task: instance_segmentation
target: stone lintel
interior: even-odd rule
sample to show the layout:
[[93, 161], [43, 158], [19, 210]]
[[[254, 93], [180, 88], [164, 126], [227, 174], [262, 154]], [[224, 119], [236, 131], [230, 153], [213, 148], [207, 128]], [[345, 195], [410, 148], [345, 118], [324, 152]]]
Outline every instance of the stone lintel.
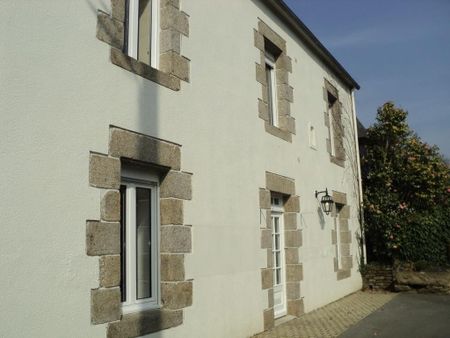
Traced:
[[180, 146], [151, 137], [126, 130], [113, 127], [110, 130], [110, 135], [109, 152], [110, 156], [121, 158], [126, 158], [153, 164], [158, 166], [167, 167], [176, 170], [180, 170], [181, 155]]
[[271, 191], [280, 193], [288, 195], [294, 195], [295, 193], [295, 182], [293, 179], [283, 176], [269, 172], [266, 172], [266, 188]]

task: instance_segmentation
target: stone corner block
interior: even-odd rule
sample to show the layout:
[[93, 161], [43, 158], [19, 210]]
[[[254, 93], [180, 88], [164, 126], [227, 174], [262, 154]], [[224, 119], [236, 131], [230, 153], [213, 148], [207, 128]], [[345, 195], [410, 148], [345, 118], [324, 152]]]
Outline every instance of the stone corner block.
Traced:
[[286, 230], [285, 233], [285, 247], [288, 248], [297, 248], [302, 246], [302, 231], [300, 230]]
[[99, 271], [100, 269], [99, 278], [100, 286], [108, 288], [115, 287], [120, 285], [121, 277], [121, 262], [120, 255], [114, 255], [110, 256], [104, 256], [100, 257], [99, 264]]
[[271, 248], [272, 246], [272, 232], [273, 231], [264, 229], [262, 230], [261, 231], [261, 248], [264, 249]]
[[165, 282], [166, 281], [184, 281], [185, 277], [184, 256], [183, 254], [160, 254], [160, 267], [161, 281]]
[[161, 226], [160, 233], [161, 238], [160, 241], [160, 247], [161, 253], [189, 253], [192, 249], [191, 228], [187, 226], [173, 226]]
[[120, 288], [116, 287], [117, 288], [97, 289], [91, 290], [91, 320], [92, 324], [100, 324], [115, 321], [120, 319], [121, 313], [121, 303]]
[[115, 19], [122, 22], [125, 22], [126, 2], [126, 0], [111, 0], [112, 16]]
[[270, 209], [271, 207], [270, 191], [269, 190], [260, 188], [259, 191], [259, 207], [262, 209]]
[[169, 171], [162, 181], [160, 187], [160, 198], [175, 198], [187, 200], [192, 200], [192, 175], [187, 173], [175, 171]]
[[262, 287], [263, 290], [268, 289], [273, 287], [273, 270], [270, 268], [263, 268], [265, 269], [261, 269], [261, 273]]
[[120, 173], [121, 167], [120, 160], [102, 155], [92, 153], [90, 154], [89, 169], [89, 184], [94, 187], [110, 189], [118, 189], [120, 186]]
[[304, 308], [303, 299], [298, 299], [296, 300], [288, 300], [288, 302], [287, 307], [288, 307], [287, 311], [289, 315], [294, 315], [292, 316], [298, 317], [304, 314]]
[[160, 200], [160, 219], [161, 225], [166, 225], [170, 224], [179, 225], [183, 224], [183, 200], [171, 198], [164, 198]]
[[297, 228], [297, 215], [299, 215], [295, 212], [285, 212], [284, 215], [284, 224], [285, 230], [296, 230]]
[[160, 70], [165, 73], [171, 74], [180, 79], [184, 81], [189, 82], [190, 74], [190, 70], [189, 63], [190, 65], [190, 60], [184, 57], [173, 51], [169, 51], [160, 55]]
[[298, 282], [303, 280], [303, 268], [302, 264], [287, 264], [286, 267], [286, 281], [289, 282]]
[[285, 212], [293, 212], [297, 213], [300, 212], [300, 197], [298, 196], [290, 196], [287, 201], [286, 201], [284, 206], [285, 210]]
[[93, 221], [87, 221], [86, 238], [86, 243], [87, 255], [91, 256], [112, 255], [116, 254], [120, 254], [120, 223], [112, 223]]
[[113, 18], [112, 18], [107, 14], [101, 11], [98, 11], [97, 16], [97, 30], [96, 35], [98, 39], [118, 49], [123, 49], [124, 41], [124, 23]]
[[274, 327], [274, 310], [275, 309], [272, 308], [264, 310], [263, 317], [264, 325], [264, 329], [265, 331], [270, 329]]
[[161, 282], [161, 298], [163, 306], [167, 309], [175, 310], [184, 308], [192, 305], [193, 295], [193, 285], [192, 281], [185, 281], [181, 282]]
[[180, 170], [181, 156], [180, 146], [170, 143], [145, 135], [140, 134], [126, 130], [117, 128], [111, 128], [110, 131], [109, 154], [114, 157], [122, 157], [147, 163], [170, 168], [174, 170]]
[[118, 190], [107, 190], [103, 195], [101, 201], [101, 219], [105, 221], [116, 222], [120, 222], [120, 194]]

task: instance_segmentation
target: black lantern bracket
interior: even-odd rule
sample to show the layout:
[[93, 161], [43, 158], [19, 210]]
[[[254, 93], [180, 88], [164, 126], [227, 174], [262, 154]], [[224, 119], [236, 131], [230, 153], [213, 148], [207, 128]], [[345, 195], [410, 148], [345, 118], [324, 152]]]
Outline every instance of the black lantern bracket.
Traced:
[[321, 199], [320, 201], [321, 207], [323, 211], [327, 215], [331, 212], [332, 208], [334, 202], [332, 198], [328, 193], [328, 189], [327, 188], [323, 191], [315, 191], [315, 194], [316, 200], [320, 194], [324, 194]]

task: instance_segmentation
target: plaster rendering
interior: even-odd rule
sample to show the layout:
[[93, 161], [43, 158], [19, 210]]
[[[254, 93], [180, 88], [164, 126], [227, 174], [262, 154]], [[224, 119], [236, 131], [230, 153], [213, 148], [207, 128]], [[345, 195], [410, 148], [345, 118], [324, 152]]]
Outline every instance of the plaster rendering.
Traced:
[[[361, 288], [362, 282], [358, 271], [360, 223], [357, 216], [360, 199], [354, 92], [359, 87], [330, 54], [297, 21], [273, 0], [191, 1], [159, 0], [160, 9], [171, 14], [160, 21], [161, 51], [184, 60], [166, 67], [162, 56], [158, 69], [143, 65], [123, 52], [125, 25], [123, 1], [42, 1], [36, 2], [0, 2], [1, 54], [0, 111], [2, 115], [0, 160], [4, 165], [0, 188], [8, 193], [1, 196], [3, 234], [0, 239], [1, 271], [0, 336], [11, 337], [177, 337], [247, 337], [262, 331], [273, 324], [273, 276], [270, 250], [273, 233], [268, 225], [271, 192], [284, 195], [286, 298], [288, 313], [297, 316], [329, 303]], [[122, 164], [131, 162], [146, 166], [160, 175], [159, 272], [161, 298], [158, 310], [124, 313], [121, 302], [120, 189]], [[261, 64], [261, 50], [255, 48], [255, 34], [263, 21], [286, 46], [290, 60], [279, 80], [289, 80], [289, 117], [296, 125], [285, 125], [290, 142], [268, 133], [257, 113], [259, 99], [264, 100], [261, 83], [255, 81], [255, 64]], [[346, 264], [347, 278], [338, 279], [335, 269], [336, 245], [331, 238], [336, 219], [323, 213], [313, 191], [326, 189], [346, 194], [349, 247], [345, 248], [353, 263]], [[327, 149], [328, 127], [323, 123], [326, 110], [323, 93], [325, 80], [338, 90], [345, 151], [342, 166], [331, 162]], [[309, 125], [315, 126], [316, 146], [309, 147]]]

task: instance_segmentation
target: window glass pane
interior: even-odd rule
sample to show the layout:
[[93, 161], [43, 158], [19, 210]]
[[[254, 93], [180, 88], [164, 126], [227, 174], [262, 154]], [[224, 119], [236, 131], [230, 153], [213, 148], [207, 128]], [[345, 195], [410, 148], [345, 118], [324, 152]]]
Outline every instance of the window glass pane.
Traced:
[[120, 286], [121, 296], [121, 301], [124, 302], [126, 301], [126, 242], [126, 186], [121, 184], [120, 189], [120, 217], [121, 233], [120, 231], [121, 239], [120, 237], [121, 243], [121, 282]]
[[138, 52], [138, 60], [149, 65], [150, 65], [151, 45], [151, 37], [152, 15], [152, 0], [139, 0], [139, 13]]
[[275, 255], [275, 267], [280, 267], [280, 252], [276, 252]]
[[274, 228], [273, 232], [275, 233], [279, 233], [279, 218], [277, 217], [275, 217], [273, 218], [274, 222]]
[[273, 92], [274, 91], [273, 84], [273, 78], [272, 80], [273, 74], [273, 68], [268, 64], [266, 64], [265, 68], [266, 74], [267, 90], [268, 106], [269, 114], [270, 124], [274, 124], [274, 111]]
[[136, 188], [136, 290], [137, 294], [136, 295], [137, 299], [147, 298], [151, 297], [151, 190], [143, 188]]
[[275, 273], [276, 277], [275, 284], [277, 284], [277, 285], [281, 283], [281, 269], [279, 268], [277, 269], [276, 270], [276, 275]]
[[277, 235], [275, 237], [275, 250], [280, 250], [280, 237], [281, 236]]

